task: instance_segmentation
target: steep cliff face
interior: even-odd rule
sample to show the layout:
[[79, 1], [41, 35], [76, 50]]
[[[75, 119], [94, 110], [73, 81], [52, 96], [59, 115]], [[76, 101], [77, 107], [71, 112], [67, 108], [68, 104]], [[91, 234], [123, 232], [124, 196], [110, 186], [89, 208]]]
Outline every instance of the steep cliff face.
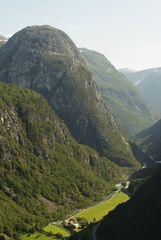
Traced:
[[84, 207], [96, 200], [100, 199], [107, 194], [115, 182], [125, 176], [120, 168], [107, 159], [101, 159], [95, 151], [86, 146], [78, 144], [71, 136], [63, 121], [59, 119], [43, 97], [27, 89], [22, 89], [6, 84], [0, 83], [0, 232], [11, 236], [15, 232], [30, 231], [35, 226], [42, 226], [46, 221], [49, 222], [61, 217], [72, 209]]
[[127, 140], [118, 127], [115, 120], [103, 103], [91, 74], [87, 69], [86, 65], [74, 43], [71, 40], [66, 34], [59, 30], [48, 26], [35, 26], [31, 27], [27, 27], [13, 36], [0, 50], [0, 79], [8, 83], [13, 83], [21, 87], [25, 87], [33, 89], [37, 91], [47, 98], [49, 102], [58, 115], [64, 120], [72, 134], [80, 143], [86, 144], [94, 148], [102, 154], [107, 156], [122, 166], [133, 166], [137, 164], [131, 152], [130, 146]]
[[98, 86], [104, 101], [109, 107], [111, 111], [116, 116], [117, 122], [120, 126], [130, 137], [135, 135], [142, 130], [148, 127], [154, 123], [158, 120], [158, 116], [156, 112], [152, 110], [150, 106], [146, 103], [140, 95], [136, 88], [128, 81], [124, 75], [117, 71], [113, 65], [107, 60], [105, 56], [97, 52], [82, 48], [80, 51], [82, 55], [87, 63], [89, 69], [92, 73], [95, 80]]

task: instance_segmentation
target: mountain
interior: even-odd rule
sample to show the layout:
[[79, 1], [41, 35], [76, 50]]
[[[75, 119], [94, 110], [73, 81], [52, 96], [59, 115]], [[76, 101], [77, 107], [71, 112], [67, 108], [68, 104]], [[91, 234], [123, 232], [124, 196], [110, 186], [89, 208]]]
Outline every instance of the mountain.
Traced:
[[1, 47], [5, 44], [8, 39], [0, 35], [0, 47]]
[[80, 51], [85, 59], [89, 69], [91, 71], [100, 91], [104, 101], [108, 106], [111, 111], [115, 116], [119, 125], [128, 135], [130, 137], [135, 135], [142, 130], [148, 127], [154, 123], [158, 120], [158, 116], [151, 108], [143, 99], [140, 95], [135, 87], [128, 81], [124, 75], [117, 71], [115, 67], [109, 62], [105, 56], [97, 52], [82, 48]]
[[161, 98], [160, 92], [161, 86], [161, 68], [151, 68], [153, 69], [148, 69], [140, 71], [134, 71], [136, 72], [130, 71], [125, 71], [124, 74], [138, 89], [141, 95], [160, 113], [161, 113], [161, 104], [160, 106]]
[[121, 68], [123, 69], [118, 69], [118, 71], [122, 73], [130, 72], [134, 72], [138, 71], [133, 69], [127, 68]]
[[[132, 151], [132, 152], [135, 157], [142, 165], [142, 166], [147, 167], [151, 167], [154, 163], [154, 162], [150, 155], [144, 151], [145, 150], [141, 148], [141, 145], [140, 147], [138, 143], [138, 147], [136, 143], [132, 142], [130, 143]], [[134, 140], [137, 141], [139, 140]]]
[[[148, 240], [161, 240], [161, 231], [160, 227], [161, 221], [160, 217], [161, 213], [161, 204], [160, 206], [161, 196], [160, 192], [161, 186], [161, 169], [159, 163], [157, 167], [156, 163], [151, 169], [151, 167], [145, 168], [133, 174], [132, 178], [132, 182], [128, 191], [133, 194], [128, 202], [119, 206], [113, 211], [103, 219], [98, 229], [97, 236], [99, 240], [103, 240], [107, 239], [112, 240]], [[144, 150], [151, 158], [151, 160], [160, 162], [161, 157], [161, 153], [160, 149], [161, 141], [160, 133], [161, 129], [161, 121], [159, 121], [148, 129], [138, 134], [138, 142]]]
[[161, 196], [160, 192], [161, 186], [161, 169], [159, 169], [157, 173], [145, 182], [136, 192], [128, 202], [119, 206], [107, 216], [106, 216], [98, 229], [98, 239], [101, 240], [137, 240], [161, 240], [161, 217], [160, 219], [161, 213]]
[[153, 161], [161, 161], [161, 148], [160, 150], [161, 142], [161, 120], [159, 121], [151, 127], [143, 131], [136, 136], [137, 144], [141, 147], [144, 152], [150, 156]]
[[39, 229], [45, 224], [57, 219], [61, 219], [66, 214], [72, 210], [84, 207], [106, 196], [113, 186], [115, 182], [125, 177], [123, 171], [108, 159], [102, 158], [95, 151], [88, 147], [77, 143], [70, 134], [64, 123], [56, 114], [43, 97], [36, 93], [28, 89], [17, 88], [16, 86], [0, 83], [0, 232], [16, 238], [15, 234]]
[[32, 26], [24, 29], [12, 36], [8, 41], [0, 50], [0, 80], [9, 83], [13, 83], [18, 86], [32, 89], [40, 93], [45, 97], [61, 119], [63, 119], [73, 136], [79, 143], [86, 144], [95, 149], [102, 155], [106, 156], [121, 166], [128, 167], [139, 166], [132, 154], [130, 146], [126, 137], [118, 127], [114, 118], [103, 102], [96, 85], [78, 49], [69, 37], [62, 31], [49, 26]]

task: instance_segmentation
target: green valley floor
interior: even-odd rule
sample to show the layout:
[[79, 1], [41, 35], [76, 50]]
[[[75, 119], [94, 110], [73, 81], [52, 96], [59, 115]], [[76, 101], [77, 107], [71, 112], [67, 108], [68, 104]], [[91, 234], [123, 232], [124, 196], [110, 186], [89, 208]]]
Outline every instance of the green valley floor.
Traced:
[[[74, 214], [71, 218], [77, 221], [77, 219], [86, 219], [89, 225], [90, 224], [96, 224], [93, 222], [97, 222], [99, 221], [106, 215], [111, 211], [118, 205], [122, 203], [127, 201], [129, 199], [128, 195], [122, 192], [116, 192], [118, 193], [111, 194], [107, 200], [100, 203], [96, 205], [83, 210], [75, 215]], [[55, 239], [59, 240], [70, 237], [71, 236], [71, 232], [61, 226], [60, 223], [53, 223], [55, 224], [50, 224], [44, 228], [42, 233], [38, 233], [38, 232], [31, 234], [26, 234], [21, 236], [21, 240], [55, 240]], [[83, 229], [76, 229], [75, 234], [82, 236], [91, 237], [92, 232], [90, 227], [87, 226], [87, 228], [82, 230]]]

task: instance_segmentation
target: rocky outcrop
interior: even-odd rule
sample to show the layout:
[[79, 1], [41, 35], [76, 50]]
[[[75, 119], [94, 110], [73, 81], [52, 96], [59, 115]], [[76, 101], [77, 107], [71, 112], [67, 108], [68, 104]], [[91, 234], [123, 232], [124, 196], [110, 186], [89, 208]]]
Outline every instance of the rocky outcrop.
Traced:
[[128, 149], [122, 138], [126, 138], [118, 127], [114, 118], [103, 102], [98, 91], [96, 84], [93, 79], [91, 74], [88, 69], [77, 48], [70, 38], [63, 32], [49, 26], [35, 26], [31, 27], [28, 27], [17, 33], [0, 49], [0, 80], [4, 81], [8, 83], [13, 83], [21, 87], [25, 87], [33, 89], [40, 93], [48, 99], [48, 101], [56, 112], [65, 122], [75, 139], [80, 143], [86, 144], [97, 150], [102, 155], [104, 155], [118, 163], [121, 163], [117, 159], [122, 159], [122, 166], [133, 166], [137, 164], [132, 154], [129, 145]]

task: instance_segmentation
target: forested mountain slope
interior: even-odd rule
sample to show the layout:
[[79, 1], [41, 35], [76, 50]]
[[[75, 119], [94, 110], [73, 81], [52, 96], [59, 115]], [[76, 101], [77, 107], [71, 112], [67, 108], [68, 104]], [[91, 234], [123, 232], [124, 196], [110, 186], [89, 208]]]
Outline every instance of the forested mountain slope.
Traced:
[[136, 137], [137, 144], [141, 147], [144, 152], [150, 156], [153, 161], [161, 161], [161, 147], [160, 149], [161, 143], [161, 120], [159, 121], [151, 127], [139, 133]]
[[80, 51], [87, 63], [89, 69], [92, 73], [95, 80], [97, 84], [104, 101], [116, 117], [117, 122], [120, 126], [130, 137], [135, 135], [142, 130], [148, 127], [154, 123], [159, 119], [157, 114], [144, 100], [139, 93], [136, 87], [132, 85], [122, 73], [118, 72], [114, 66], [109, 62], [105, 56], [97, 52], [82, 48]]
[[105, 217], [98, 230], [98, 239], [101, 240], [144, 240], [161, 240], [161, 227], [160, 229], [161, 221], [161, 203], [160, 205], [161, 200], [161, 196], [160, 192], [161, 186], [161, 168], [155, 175], [148, 180], [140, 187], [132, 198], [126, 203], [122, 204], [107, 216]]
[[100, 158], [96, 152], [88, 147], [78, 144], [71, 136], [63, 121], [58, 117], [42, 96], [28, 89], [21, 89], [11, 85], [0, 83], [0, 233], [5, 233], [10, 236], [25, 231], [31, 231], [34, 229], [38, 229], [45, 224], [60, 218], [66, 213], [70, 212], [72, 209], [84, 207], [99, 199], [103, 198], [113, 186], [114, 182], [124, 178], [124, 172], [108, 159]]

